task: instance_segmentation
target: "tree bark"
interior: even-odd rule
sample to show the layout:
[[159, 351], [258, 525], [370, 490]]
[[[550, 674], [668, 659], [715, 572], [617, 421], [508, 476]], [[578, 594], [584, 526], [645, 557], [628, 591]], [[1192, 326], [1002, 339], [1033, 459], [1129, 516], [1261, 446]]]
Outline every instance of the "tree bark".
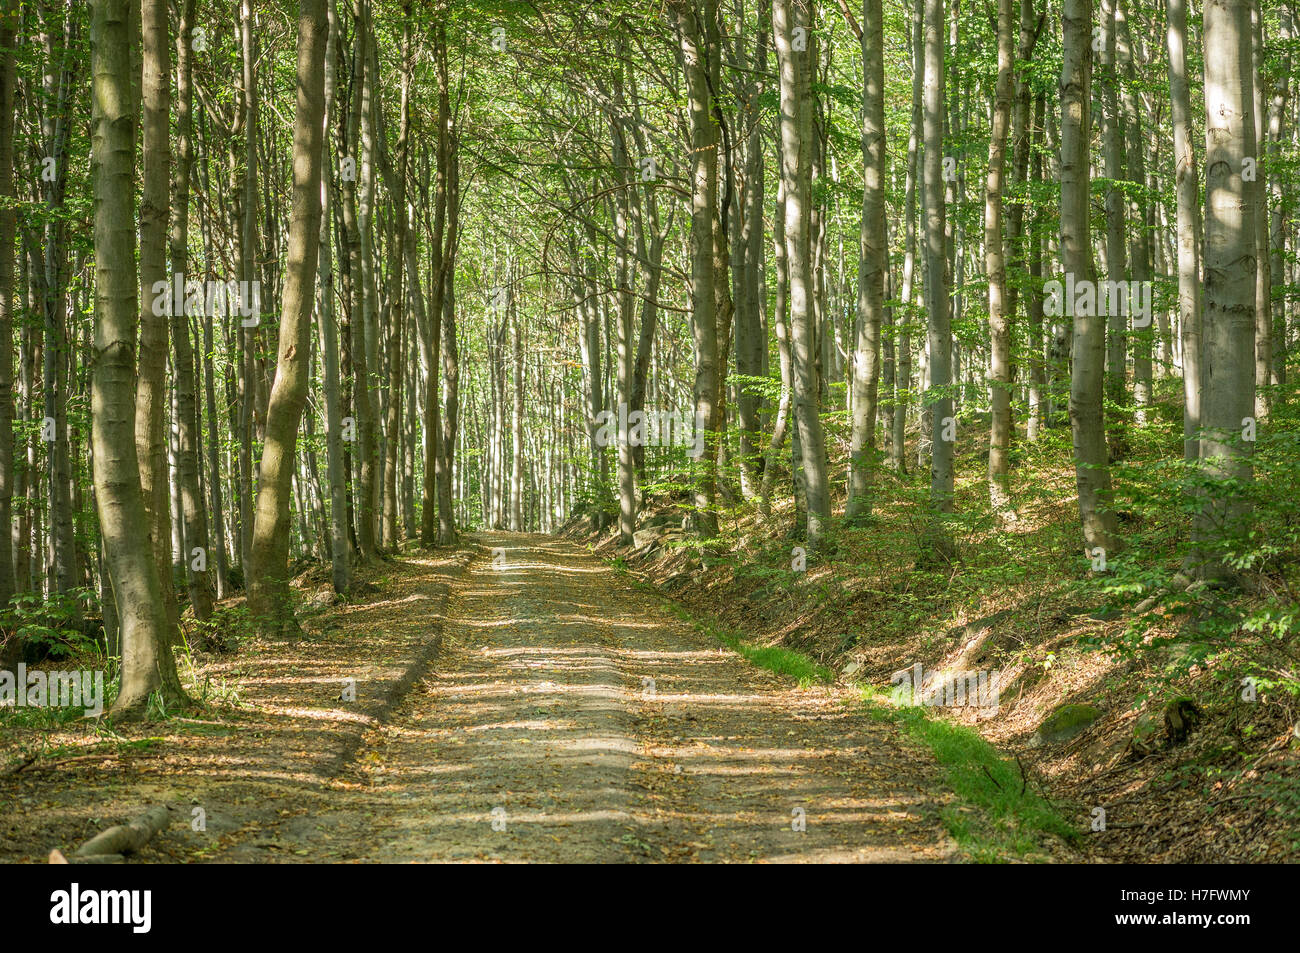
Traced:
[[[16, 219], [13, 161], [14, 146], [16, 69], [15, 37], [20, 18], [18, 0], [3, 0], [0, 4], [0, 342], [4, 343], [0, 350], [0, 607], [7, 607], [16, 589], [15, 582], [12, 503], [15, 486], [14, 404], [13, 397], [14, 370], [13, 353], [14, 280]], [[0, 652], [0, 664], [8, 664], [19, 646], [14, 639], [9, 652]]]
[[[321, 160], [321, 218], [318, 254], [318, 269], [320, 288], [320, 347], [324, 372], [323, 383], [326, 423], [327, 471], [329, 480], [332, 582], [336, 593], [345, 593], [350, 585], [350, 549], [347, 531], [347, 475], [343, 445], [339, 355], [339, 332], [335, 312], [331, 232], [333, 209], [333, 164], [327, 136], [323, 130]], [[328, 31], [327, 50], [324, 67], [324, 108], [323, 129], [328, 130], [334, 108], [339, 26], [335, 0], [329, 0], [327, 12]]]
[[1200, 572], [1206, 579], [1222, 580], [1231, 574], [1215, 544], [1240, 530], [1240, 522], [1249, 515], [1232, 483], [1251, 479], [1250, 444], [1240, 437], [1246, 419], [1254, 413], [1255, 369], [1254, 365], [1257, 252], [1253, 186], [1242, 174], [1246, 158], [1255, 156], [1257, 146], [1253, 100], [1251, 0], [1209, 0], [1204, 7], [1206, 142], [1206, 206], [1204, 248], [1205, 283], [1201, 460], [1208, 483], [1196, 526], [1196, 541], [1202, 545]]
[[320, 234], [321, 206], [320, 190], [324, 108], [324, 62], [327, 34], [326, 0], [301, 0], [298, 19], [297, 88], [293, 143], [293, 181], [287, 259], [275, 378], [269, 399], [265, 442], [259, 472], [259, 488], [249, 584], [249, 612], [262, 632], [271, 637], [296, 631], [289, 599], [288, 566], [291, 479], [294, 471], [297, 435], [308, 390], [308, 362], [311, 338], [311, 318]]
[[[441, 320], [442, 402], [441, 409], [442, 434], [436, 478], [438, 489], [438, 545], [452, 546], [457, 540], [453, 485], [456, 443], [459, 419], [459, 351], [455, 313], [455, 269], [447, 266], [444, 270], [443, 312]], [[455, 250], [460, 208], [459, 181], [459, 149], [457, 132], [450, 130], [448, 140], [448, 244]]]
[[[181, 554], [186, 570], [191, 608], [196, 619], [207, 620], [213, 611], [213, 592], [207, 566], [214, 554], [209, 552], [207, 514], [199, 484], [198, 423], [194, 357], [188, 308], [174, 307], [171, 323], [175, 368], [178, 441], [177, 468], [181, 494], [184, 547]], [[170, 251], [173, 271], [182, 289], [188, 276], [188, 244], [190, 177], [193, 159], [192, 140], [192, 61], [191, 40], [196, 0], [182, 0], [176, 45], [177, 57], [177, 149], [172, 181]]]
[[120, 622], [122, 653], [121, 686], [111, 714], [129, 718], [142, 714], [155, 691], [169, 704], [185, 702], [171, 654], [170, 623], [163, 603], [157, 563], [150, 539], [139, 530], [147, 525], [136, 447], [135, 344], [139, 321], [134, 190], [136, 168], [128, 0], [92, 0], [92, 183], [94, 195], [94, 238], [96, 269], [94, 358], [91, 383], [93, 471], [100, 528]]
[[[173, 626], [178, 618], [175, 590], [172, 579], [170, 499], [164, 425], [168, 398], [166, 379], [169, 322], [166, 310], [154, 307], [157, 282], [167, 286], [166, 261], [169, 191], [171, 158], [169, 132], [170, 96], [170, 61], [167, 0], [142, 0], [143, 83], [142, 88], [143, 120], [142, 179], [139, 250], [141, 293], [139, 360], [135, 432], [141, 484], [147, 519], [145, 524], [156, 559], [166, 613]], [[172, 302], [172, 308], [183, 310], [183, 302]]]
[[[1136, 186], [1128, 201], [1128, 214], [1138, 227], [1130, 251], [1131, 279], [1140, 288], [1151, 283], [1151, 240], [1152, 230], [1151, 209], [1141, 190], [1147, 187], [1146, 156], [1148, 141], [1138, 104], [1138, 78], [1134, 63], [1136, 55], [1124, 0], [1117, 0], [1117, 61], [1124, 66], [1121, 99], [1126, 129], [1126, 162], [1128, 180]], [[1153, 341], [1155, 335], [1153, 313], [1142, 317], [1146, 324], [1138, 327], [1139, 315], [1131, 314], [1126, 317], [1126, 332], [1132, 334], [1134, 420], [1139, 424], [1147, 424], [1152, 398], [1153, 374], [1152, 369]]]
[[893, 437], [891, 443], [891, 468], [899, 473], [906, 472], [906, 423], [912, 396], [912, 357], [911, 332], [914, 325], [917, 245], [917, 187], [924, 76], [922, 0], [913, 0], [911, 15], [911, 50], [912, 80], [904, 206], [904, 258], [900, 293], [901, 299], [893, 423]]
[[989, 162], [985, 188], [984, 227], [985, 267], [987, 277], [990, 344], [989, 380], [991, 407], [990, 448], [988, 468], [988, 484], [992, 508], [1004, 519], [1014, 519], [1010, 495], [1011, 389], [1012, 381], [1011, 328], [1015, 305], [1009, 306], [1007, 274], [1003, 237], [1003, 180], [1014, 71], [1012, 0], [998, 0], [997, 21], [997, 75], [989, 150]]
[[[422, 356], [425, 364], [423, 445], [424, 467], [422, 486], [421, 543], [426, 547], [435, 546], [438, 540], [438, 475], [442, 421], [438, 395], [439, 366], [442, 355], [441, 336], [444, 291], [448, 281], [447, 274], [454, 264], [452, 243], [447, 240], [449, 213], [449, 159], [451, 111], [448, 84], [445, 27], [440, 25], [435, 29], [433, 55], [438, 75], [438, 97], [435, 180], [432, 231], [428, 236], [430, 248], [430, 283], [429, 306], [426, 313], [420, 300], [416, 304], [420, 327]], [[414, 256], [413, 246], [409, 253]]]
[[1186, 60], [1187, 26], [1187, 0], [1167, 0], [1167, 34], [1175, 167], [1175, 187], [1177, 206], [1177, 258], [1184, 403], [1184, 459], [1191, 463], [1199, 458], [1199, 433], [1201, 426], [1201, 405], [1202, 345], [1200, 268], [1201, 220], [1199, 179], [1191, 136], [1192, 122]]
[[[241, 195], [242, 208], [239, 267], [241, 286], [251, 289], [258, 278], [257, 263], [256, 192], [258, 107], [251, 0], [241, 0], [240, 23], [242, 79], [242, 109], [244, 129], [244, 170]], [[253, 435], [258, 371], [256, 361], [257, 324], [249, 326], [241, 319], [238, 330], [240, 390], [238, 426], [239, 434], [238, 467], [239, 562], [244, 576], [244, 586], [247, 591], [253, 529], [254, 469]]]
[[948, 254], [945, 227], [946, 215], [942, 169], [943, 155], [944, 52], [943, 48], [944, 0], [925, 0], [923, 55], [924, 59], [923, 122], [924, 159], [923, 168], [926, 262], [925, 303], [928, 314], [928, 383], [925, 400], [932, 418], [931, 461], [931, 502], [936, 512], [945, 513], [953, 510], [953, 462], [954, 440], [944, 434], [952, 434], [955, 426], [952, 386], [952, 346], [947, 268]]
[[[1089, 143], [1091, 138], [1092, 0], [1064, 0], [1064, 55], [1060, 84], [1062, 111], [1060, 134], [1060, 174], [1062, 201], [1060, 228], [1060, 253], [1063, 271], [1077, 282], [1095, 282], [1090, 222], [1089, 191]], [[1091, 558], [1097, 550], [1113, 554], [1117, 546], [1115, 515], [1111, 508], [1111, 486], [1102, 404], [1105, 363], [1105, 320], [1093, 306], [1073, 315], [1072, 372], [1069, 404], [1078, 493], [1078, 504], [1087, 554]], [[1068, 302], [1064, 313], [1074, 312], [1073, 302]]]
[[49, 521], [46, 572], [47, 590], [65, 592], [77, 584], [67, 409], [69, 366], [68, 322], [69, 248], [65, 199], [70, 161], [71, 108], [78, 58], [73, 49], [79, 38], [79, 19], [67, 16], [67, 9], [45, 3], [38, 8], [39, 41], [43, 54], [39, 115], [42, 158], [53, 165], [52, 174], [40, 176], [40, 192], [46, 207], [43, 225], [43, 241], [32, 252], [42, 260], [33, 262], [28, 277], [40, 291], [44, 332], [42, 385], [44, 404], [42, 440], [47, 441], [46, 482]]
[[773, 32], [779, 67], [780, 91], [780, 150], [784, 208], [784, 240], [789, 282], [793, 415], [799, 441], [799, 479], [806, 502], [806, 544], [811, 551], [822, 546], [830, 515], [830, 504], [824, 436], [819, 413], [820, 389], [817, 360], [811, 225], [812, 202], [811, 153], [813, 146], [812, 87], [813, 61], [809, 50], [813, 25], [811, 2], [806, 5], [790, 0], [773, 0]]
[[[1118, 183], [1125, 177], [1124, 158], [1125, 124], [1118, 105], [1117, 32], [1116, 0], [1101, 0], [1101, 26], [1104, 41], [1099, 62], [1101, 77], [1102, 126], [1105, 185], [1105, 231], [1104, 252], [1107, 281], [1118, 282], [1127, 280], [1125, 196]], [[1127, 389], [1126, 372], [1126, 354], [1127, 316], [1125, 309], [1117, 307], [1106, 311], [1106, 383], [1106, 397], [1117, 407], [1125, 402]], [[1120, 437], [1118, 428], [1112, 425], [1110, 455], [1120, 456]], [[1099, 292], [1096, 297], [1099, 309], [1104, 296]]]
[[[1288, 236], [1295, 234], [1287, 228], [1288, 204], [1285, 200], [1283, 176], [1276, 172], [1269, 180], [1272, 202], [1269, 245], [1271, 253], [1270, 268], [1270, 302], [1272, 353], [1270, 382], [1286, 392], [1288, 348], [1286, 313], [1286, 296], [1281, 289], [1286, 283], [1285, 267]], [[1280, 69], [1274, 83], [1268, 117], [1268, 155], [1275, 165], [1282, 156], [1283, 131], [1290, 91], [1290, 76], [1292, 61], [1289, 44], [1281, 55]], [[1293, 36], [1293, 13], [1290, 7], [1283, 5], [1278, 8], [1279, 24], [1279, 41], [1287, 45]]]
[[[1007, 211], [1007, 237], [1014, 263], [1012, 275], [1023, 276], [1038, 263], [1039, 273], [1030, 275], [1026, 295], [1028, 362], [1026, 440], [1037, 440], [1043, 424], [1045, 381], [1042, 340], [1041, 275], [1038, 232], [1026, 224], [1026, 211], [1031, 207], [1028, 188], [1031, 159], [1031, 145], [1037, 138], [1038, 123], [1031, 124], [1031, 86], [1027, 69], [1022, 67], [1016, 76], [1011, 126], [1013, 188], [1018, 196]], [[1032, 58], [1046, 18], [1046, 14], [1036, 14], [1033, 0], [1019, 0], [1019, 44], [1014, 58], [1026, 66]], [[1017, 280], [1012, 277], [1006, 291], [1007, 311], [1014, 321], [1019, 298]], [[1034, 160], [1036, 171], [1041, 173], [1041, 158], [1035, 151]]]
[[692, 317], [696, 364], [695, 385], [695, 410], [697, 425], [704, 426], [704, 450], [697, 464], [699, 472], [694, 493], [696, 527], [703, 537], [717, 536], [717, 517], [714, 509], [720, 401], [720, 368], [715, 291], [714, 230], [716, 216], [719, 134], [713, 119], [710, 86], [706, 21], [717, 16], [717, 0], [706, 0], [696, 7], [678, 1], [674, 6], [687, 84], [691, 147], [690, 171], [692, 187], [690, 244]]
[[[761, 87], [758, 76], [766, 72], [771, 0], [759, 0], [753, 59], [742, 59], [738, 68], [754, 70], [737, 83], [737, 94], [741, 104], [738, 121], [750, 130], [744, 148], [743, 182], [736, 225], [732, 267], [734, 288], [735, 362], [737, 375], [746, 378], [763, 377], [767, 345], [766, 330], [763, 325], [761, 292], [763, 271], [765, 159], [759, 98]], [[741, 490], [745, 499], [758, 499], [760, 491], [762, 398], [753, 392], [752, 384], [742, 381], [736, 401]], [[743, 56], [745, 42], [743, 36], [737, 40], [738, 56]], [[651, 273], [658, 282], [657, 266]]]
[[[616, 391], [620, 408], [630, 416], [635, 368], [634, 320], [635, 314], [632, 283], [631, 190], [631, 161], [618, 117], [626, 110], [623, 88], [623, 64], [619, 62], [614, 79], [614, 106], [610, 116], [611, 150], [617, 189], [612, 200], [614, 227], [616, 296]], [[636, 526], [636, 468], [630, 430], [618, 413], [617, 467], [619, 515], [618, 525], [620, 545], [628, 546], [632, 544]], [[515, 353], [515, 459], [512, 471], [512, 529], [517, 529], [519, 502], [513, 494], [523, 486], [517, 479], [522, 431], [522, 350], [519, 343], [519, 330], [516, 322], [514, 329]]]
[[1254, 415], [1259, 421], [1268, 417], [1272, 400], [1272, 387], [1277, 383], [1273, 367], [1272, 319], [1271, 312], [1271, 259], [1269, 247], [1268, 178], [1271, 171], [1266, 158], [1269, 150], [1266, 121], [1263, 24], [1260, 0], [1251, 2], [1252, 34], [1252, 104], [1255, 121], [1255, 142], [1251, 154], [1256, 164], [1253, 186], [1253, 200], [1256, 206], [1254, 220], [1256, 251], [1255, 288], [1255, 392]]
[[864, 0], [861, 43], [864, 67], [862, 140], [864, 157], [864, 183], [860, 229], [860, 251], [857, 302], [857, 321], [852, 384], [852, 413], [849, 480], [845, 516], [847, 521], [859, 520], [871, 514], [871, 470], [875, 463], [875, 436], [880, 376], [880, 332], [884, 306], [885, 279], [888, 267], [885, 208], [886, 154], [883, 9], [880, 0]]

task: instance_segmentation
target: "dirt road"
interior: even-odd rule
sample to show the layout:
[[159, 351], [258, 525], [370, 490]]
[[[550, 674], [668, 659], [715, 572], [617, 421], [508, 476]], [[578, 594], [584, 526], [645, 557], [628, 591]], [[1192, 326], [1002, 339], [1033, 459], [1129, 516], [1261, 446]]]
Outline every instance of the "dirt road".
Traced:
[[529, 861], [584, 862], [708, 861], [944, 861], [955, 851], [937, 816], [947, 796], [926, 755], [902, 742], [890, 726], [870, 720], [850, 694], [821, 688], [804, 689], [754, 666], [672, 616], [658, 596], [644, 591], [572, 544], [546, 537], [497, 534], [478, 537], [484, 551], [452, 592], [442, 650], [425, 679], [409, 694], [387, 726], [375, 732], [320, 810], [294, 819], [281, 835], [298, 847], [287, 861]]

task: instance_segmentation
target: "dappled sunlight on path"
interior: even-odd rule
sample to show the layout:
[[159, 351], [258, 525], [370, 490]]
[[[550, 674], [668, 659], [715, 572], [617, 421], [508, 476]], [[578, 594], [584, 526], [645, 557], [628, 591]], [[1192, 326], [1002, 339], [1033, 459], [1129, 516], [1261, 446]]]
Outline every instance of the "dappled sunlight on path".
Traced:
[[441, 655], [386, 728], [373, 732], [330, 810], [299, 823], [305, 853], [293, 860], [642, 862], [660, 860], [745, 861], [941, 861], [953, 858], [953, 848], [937, 816], [946, 799], [928, 758], [901, 742], [892, 728], [867, 717], [853, 695], [824, 687], [802, 689], [739, 658], [675, 618], [657, 597], [642, 591], [575, 546], [545, 537], [493, 534], [479, 538], [485, 552], [453, 590]]

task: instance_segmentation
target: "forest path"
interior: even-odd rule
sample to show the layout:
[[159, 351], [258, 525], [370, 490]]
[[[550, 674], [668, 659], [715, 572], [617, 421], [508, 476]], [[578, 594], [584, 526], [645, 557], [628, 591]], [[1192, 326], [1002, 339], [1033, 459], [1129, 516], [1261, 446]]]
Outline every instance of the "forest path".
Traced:
[[903, 741], [892, 726], [869, 718], [854, 694], [824, 687], [804, 689], [751, 664], [674, 617], [658, 596], [642, 590], [575, 545], [550, 537], [487, 533], [476, 538], [484, 550], [451, 593], [441, 654], [384, 727], [374, 731], [322, 810], [296, 819], [288, 834], [297, 849], [287, 861], [530, 861], [585, 862], [706, 861], [940, 861], [954, 859], [954, 848], [937, 815], [948, 797], [928, 756]]

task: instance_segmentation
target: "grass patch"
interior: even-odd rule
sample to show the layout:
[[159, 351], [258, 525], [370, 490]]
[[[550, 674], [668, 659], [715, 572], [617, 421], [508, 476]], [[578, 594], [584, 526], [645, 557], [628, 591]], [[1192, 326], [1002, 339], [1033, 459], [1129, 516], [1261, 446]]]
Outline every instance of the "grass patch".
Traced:
[[[942, 821], [964, 856], [977, 863], [1000, 863], [1010, 858], [1045, 859], [1042, 838], [1053, 835], [1073, 844], [1081, 836], [1040, 793], [1034, 791], [1016, 763], [1005, 758], [973, 728], [928, 716], [922, 707], [898, 707], [874, 688], [859, 684], [870, 717], [891, 722], [911, 738], [927, 746], [944, 771], [946, 782], [960, 802], [943, 809]], [[796, 679], [802, 687], [835, 682], [832, 671], [800, 653], [783, 647], [753, 645], [734, 632], [727, 632], [697, 618], [676, 602], [665, 602], [675, 616], [731, 648], [755, 665]]]
[[781, 675], [792, 677], [802, 688], [817, 684], [828, 684], [834, 682], [834, 675], [830, 670], [802, 654], [779, 646], [759, 646], [747, 641], [739, 634], [716, 628], [695, 618], [685, 609], [674, 603], [668, 603], [670, 610], [679, 618], [691, 624], [695, 629], [716, 639], [755, 665]]
[[1040, 841], [1044, 835], [1057, 836], [1072, 844], [1080, 835], [1045, 798], [1031, 788], [1019, 765], [1002, 757], [998, 750], [970, 727], [927, 716], [920, 707], [893, 707], [875, 689], [862, 689], [872, 717], [893, 722], [910, 737], [927, 745], [945, 772], [946, 781], [962, 802], [977, 809], [974, 813], [950, 806], [942, 813], [945, 825], [964, 853], [975, 862], [996, 863], [1009, 857], [1031, 858], [1041, 854]]
[[0, 765], [0, 773], [18, 768], [25, 762], [37, 760], [51, 761], [88, 755], [105, 754], [147, 753], [166, 740], [161, 737], [151, 737], [128, 739], [101, 725], [96, 730], [99, 740], [86, 745], [68, 744], [50, 744], [46, 738], [39, 739], [39, 743], [34, 745], [20, 745], [16, 751], [17, 756], [7, 765]]

